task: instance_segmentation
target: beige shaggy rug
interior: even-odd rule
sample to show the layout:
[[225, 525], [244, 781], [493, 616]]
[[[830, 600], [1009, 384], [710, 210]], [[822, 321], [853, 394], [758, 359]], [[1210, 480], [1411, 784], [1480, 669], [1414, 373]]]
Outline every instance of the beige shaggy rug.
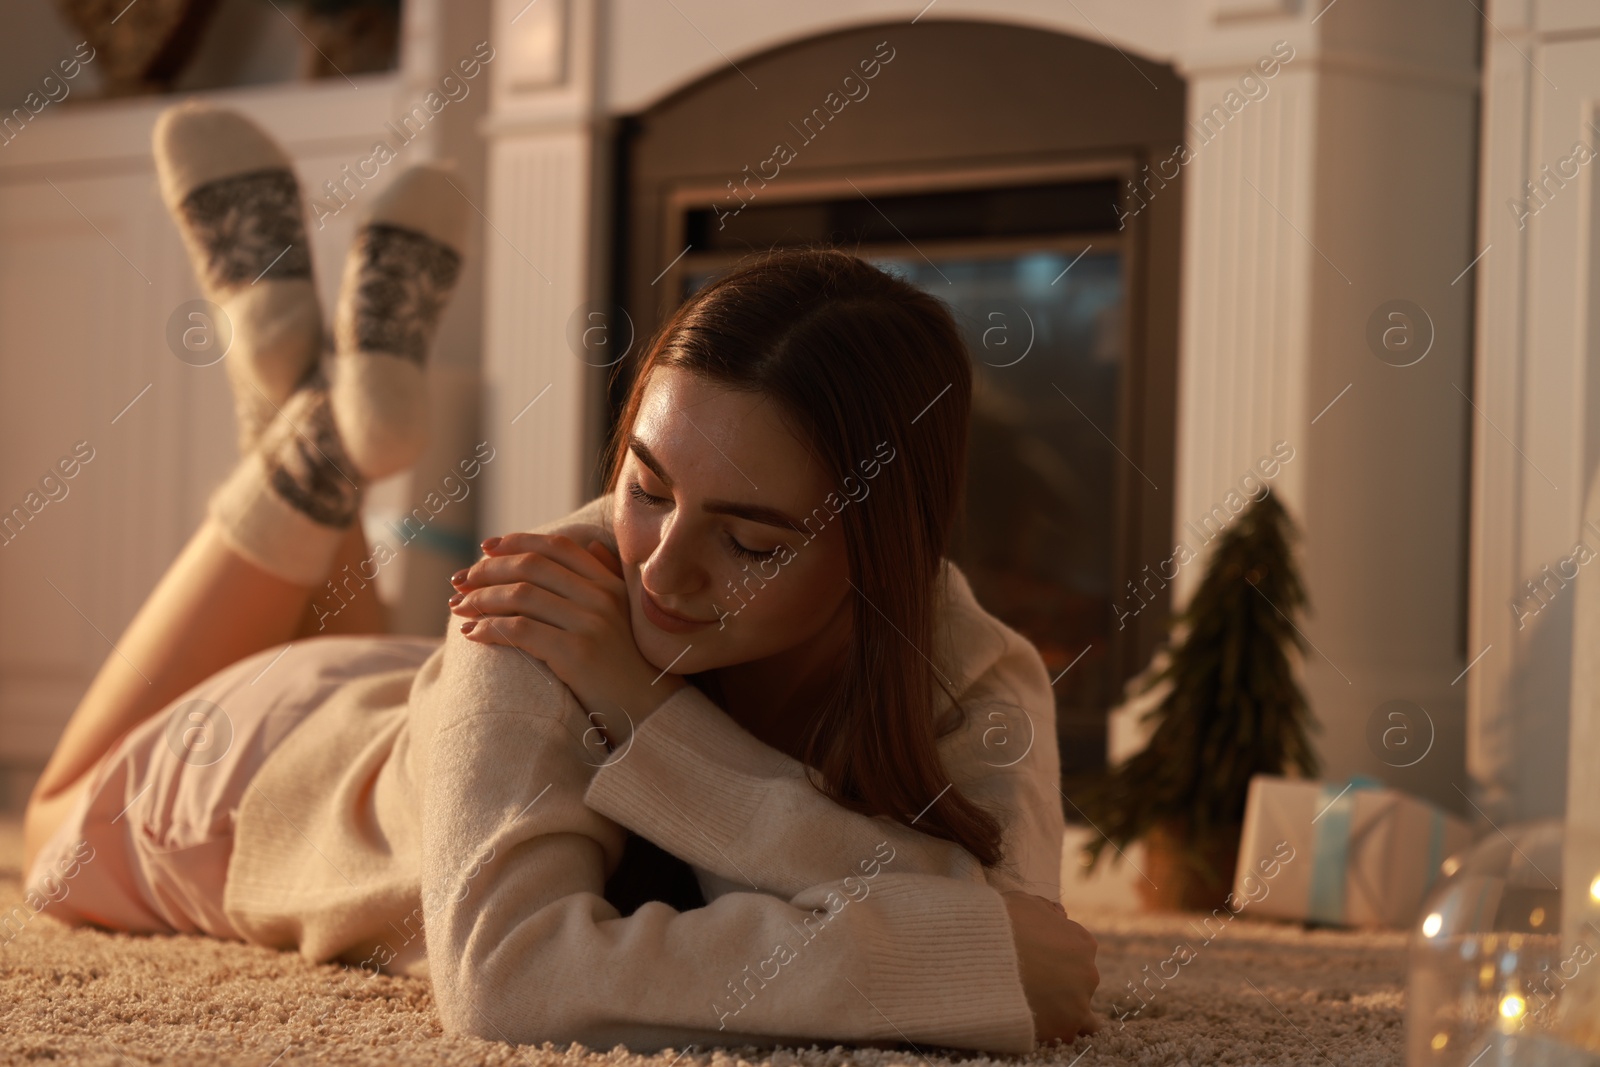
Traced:
[[[427, 981], [383, 976], [357, 983], [342, 979], [337, 966], [309, 964], [296, 955], [196, 936], [142, 937], [70, 928], [46, 916], [34, 917], [9, 942], [0, 937], [0, 1064], [56, 1062], [93, 1065], [209, 1063], [283, 1067], [299, 1064], [504, 1064], [642, 1067], [746, 1067], [836, 1067], [843, 1064], [984, 1067], [987, 1063], [1071, 1065], [1338, 1064], [1389, 1065], [1403, 1062], [1404, 934], [1315, 931], [1243, 915], [1224, 925], [1214, 922], [1209, 943], [1195, 916], [1073, 912], [1097, 936], [1101, 986], [1093, 1001], [1104, 1022], [1098, 1035], [1044, 1045], [1025, 1057], [991, 1057], [947, 1049], [706, 1049], [642, 1056], [625, 1051], [509, 1045], [440, 1033]], [[0, 914], [20, 904], [20, 832], [15, 819], [0, 822]], [[1174, 976], [1164, 986], [1154, 978], [1142, 1012], [1125, 985], [1148, 974]], [[1172, 963], [1179, 942], [1188, 944], [1193, 955]]]

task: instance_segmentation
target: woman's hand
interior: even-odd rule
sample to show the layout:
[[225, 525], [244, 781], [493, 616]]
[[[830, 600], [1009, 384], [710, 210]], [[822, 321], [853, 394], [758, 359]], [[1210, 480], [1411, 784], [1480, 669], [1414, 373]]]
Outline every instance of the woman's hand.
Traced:
[[1094, 959], [1098, 944], [1083, 926], [1068, 919], [1060, 903], [1023, 891], [1007, 891], [1002, 894], [1009, 913], [1025, 991], [1035, 1019], [1036, 1040], [1073, 1040], [1078, 1034], [1097, 1032], [1100, 1023], [1090, 1006], [1090, 998], [1100, 982]]
[[546, 663], [570, 689], [613, 746], [621, 744], [636, 725], [687, 682], [679, 676], [661, 672], [645, 660], [632, 637], [629, 596], [619, 560], [602, 542], [591, 541], [586, 550], [564, 535], [515, 533], [482, 542], [487, 557], [451, 577], [457, 592], [449, 601], [452, 613], [467, 619], [460, 629], [471, 640], [517, 648]]

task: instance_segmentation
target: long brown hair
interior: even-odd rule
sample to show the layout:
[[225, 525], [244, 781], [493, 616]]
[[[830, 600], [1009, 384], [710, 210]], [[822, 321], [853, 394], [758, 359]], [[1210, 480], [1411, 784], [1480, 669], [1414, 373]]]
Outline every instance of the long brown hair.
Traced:
[[[934, 615], [949, 532], [963, 504], [972, 373], [966, 346], [947, 307], [921, 290], [839, 250], [770, 252], [741, 265], [688, 298], [646, 348], [608, 448], [606, 489], [615, 490], [647, 380], [655, 367], [680, 367], [717, 383], [773, 399], [844, 497], [857, 487], [885, 440], [895, 452], [874, 471], [868, 496], [840, 510], [855, 595], [848, 658], [832, 694], [804, 733], [802, 761], [822, 775], [818, 789], [849, 810], [883, 816], [960, 845], [987, 867], [1001, 862], [1001, 827], [995, 817], [950, 786], [937, 754], [936, 739], [962, 724], [958, 698], [930, 666]], [[959, 713], [937, 733], [932, 712], [936, 682]], [[815, 514], [825, 523], [835, 512], [823, 507]]]

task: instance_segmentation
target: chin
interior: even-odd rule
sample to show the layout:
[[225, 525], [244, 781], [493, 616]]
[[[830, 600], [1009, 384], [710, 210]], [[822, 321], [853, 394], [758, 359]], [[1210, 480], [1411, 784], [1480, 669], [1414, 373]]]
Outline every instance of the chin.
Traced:
[[669, 664], [673, 664], [670, 673], [675, 674], [693, 673], [701, 668], [690, 668], [685, 665], [699, 661], [698, 649], [693, 649], [679, 658], [679, 654], [683, 652], [683, 642], [674, 635], [663, 634], [643, 616], [642, 609], [635, 607], [629, 612], [636, 645], [647, 663], [658, 671], [667, 670]]

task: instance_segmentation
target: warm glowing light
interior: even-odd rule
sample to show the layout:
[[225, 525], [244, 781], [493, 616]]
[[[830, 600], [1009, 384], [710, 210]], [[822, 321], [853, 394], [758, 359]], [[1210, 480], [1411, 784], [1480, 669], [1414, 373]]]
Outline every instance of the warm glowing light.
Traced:
[[1546, 917], [1546, 913], [1544, 907], [1535, 907], [1531, 913], [1529, 919], [1530, 925], [1537, 927], [1542, 926]]
[[1600, 901], [1600, 875], [1596, 875], [1590, 886], [1591, 897], [1597, 901]]
[[1428, 915], [1425, 919], [1422, 925], [1422, 931], [1426, 937], [1432, 938], [1438, 934], [1442, 927], [1443, 920], [1441, 913], [1435, 912]]
[[1512, 1021], [1519, 1018], [1526, 1012], [1526, 1003], [1523, 998], [1515, 994], [1506, 994], [1499, 1003], [1499, 1012], [1502, 1017]]
[[1433, 1050], [1442, 1050], [1448, 1045], [1449, 1037], [1447, 1033], [1443, 1032], [1439, 1032], [1434, 1035], [1430, 1043]]
[[1456, 873], [1460, 866], [1460, 862], [1456, 857], [1452, 856], [1444, 861], [1441, 866], [1441, 870], [1446, 876], [1450, 876]]

